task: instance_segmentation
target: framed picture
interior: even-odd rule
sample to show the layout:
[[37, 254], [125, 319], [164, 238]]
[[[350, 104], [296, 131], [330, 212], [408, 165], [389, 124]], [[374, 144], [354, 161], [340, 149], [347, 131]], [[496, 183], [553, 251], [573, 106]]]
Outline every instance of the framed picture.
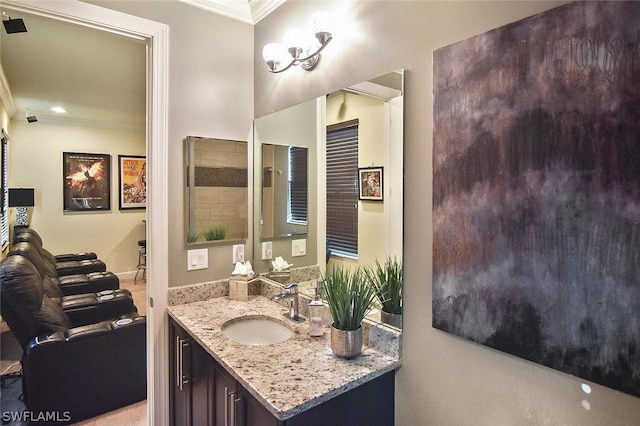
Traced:
[[110, 155], [106, 154], [76, 153], [63, 152], [63, 189], [64, 211], [110, 210]]
[[362, 200], [383, 201], [383, 167], [370, 167], [368, 168], [358, 168], [359, 181], [359, 199]]
[[130, 156], [118, 155], [119, 165], [119, 209], [141, 209], [146, 207], [146, 157], [142, 156]]

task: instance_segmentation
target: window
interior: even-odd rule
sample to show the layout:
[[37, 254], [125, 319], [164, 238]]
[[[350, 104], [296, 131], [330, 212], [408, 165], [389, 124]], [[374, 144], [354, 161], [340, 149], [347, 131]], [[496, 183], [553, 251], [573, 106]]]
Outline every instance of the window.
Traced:
[[6, 134], [4, 129], [2, 129], [1, 134], [1, 177], [0, 175], [1, 185], [0, 220], [1, 230], [0, 228], [1, 238], [1, 245], [3, 251], [9, 243], [9, 229], [8, 206], [8, 135]]
[[348, 122], [327, 126], [326, 163], [326, 248], [334, 254], [357, 258], [358, 254], [358, 188], [357, 184], [358, 174], [358, 120], [353, 120]]
[[287, 217], [288, 223], [307, 224], [307, 189], [308, 185], [307, 178], [308, 174], [307, 172], [308, 166], [307, 153], [308, 149], [299, 147], [289, 146], [288, 151], [289, 170], [288, 179]]

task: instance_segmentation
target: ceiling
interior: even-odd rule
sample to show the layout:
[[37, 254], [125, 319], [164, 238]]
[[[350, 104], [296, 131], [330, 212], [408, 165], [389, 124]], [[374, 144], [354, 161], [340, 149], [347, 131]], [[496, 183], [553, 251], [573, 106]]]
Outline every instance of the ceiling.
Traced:
[[[26, 119], [26, 112], [37, 117], [38, 122], [52, 122], [129, 129], [144, 129], [146, 118], [146, 46], [144, 42], [120, 35], [31, 14], [13, 11], [5, 6], [0, 9], [13, 19], [23, 19], [28, 32], [24, 33], [7, 34], [3, 27], [0, 31], [0, 95], [11, 117], [17, 119]], [[248, 23], [257, 23], [286, 0], [178, 0], [192, 6]], [[55, 106], [65, 107], [66, 113], [56, 113], [50, 110]]]

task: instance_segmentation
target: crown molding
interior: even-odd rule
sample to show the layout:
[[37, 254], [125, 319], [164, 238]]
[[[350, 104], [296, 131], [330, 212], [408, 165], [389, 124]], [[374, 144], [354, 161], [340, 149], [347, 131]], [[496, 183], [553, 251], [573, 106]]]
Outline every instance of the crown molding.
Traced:
[[[47, 123], [77, 127], [88, 127], [108, 129], [129, 131], [144, 132], [146, 128], [146, 123], [125, 123], [117, 121], [105, 121], [85, 119], [64, 117], [40, 113], [34, 114], [37, 118], [37, 122], [30, 124], [35, 125], [39, 123]], [[25, 114], [18, 112], [9, 116], [14, 120], [25, 120]]]
[[11, 117], [18, 114], [17, 108], [10, 90], [6, 76], [4, 72], [1, 63], [0, 65], [0, 100], [4, 106], [6, 110], [9, 117]]
[[287, 0], [178, 0], [181, 2], [207, 11], [225, 16], [243, 22], [251, 24], [255, 24], [265, 17], [279, 6]]
[[250, 0], [249, 5], [253, 19], [253, 23], [255, 24], [259, 22], [287, 0], [262, 0], [264, 1]]

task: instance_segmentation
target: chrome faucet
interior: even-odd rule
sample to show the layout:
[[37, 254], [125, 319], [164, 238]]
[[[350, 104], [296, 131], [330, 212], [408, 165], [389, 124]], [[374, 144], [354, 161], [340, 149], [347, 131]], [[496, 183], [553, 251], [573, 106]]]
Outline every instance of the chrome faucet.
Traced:
[[298, 284], [294, 283], [284, 287], [283, 288], [284, 291], [280, 294], [273, 297], [273, 301], [277, 302], [284, 299], [291, 299], [291, 303], [290, 310], [288, 315], [291, 320], [296, 322], [300, 321], [299, 312], [298, 288]]

